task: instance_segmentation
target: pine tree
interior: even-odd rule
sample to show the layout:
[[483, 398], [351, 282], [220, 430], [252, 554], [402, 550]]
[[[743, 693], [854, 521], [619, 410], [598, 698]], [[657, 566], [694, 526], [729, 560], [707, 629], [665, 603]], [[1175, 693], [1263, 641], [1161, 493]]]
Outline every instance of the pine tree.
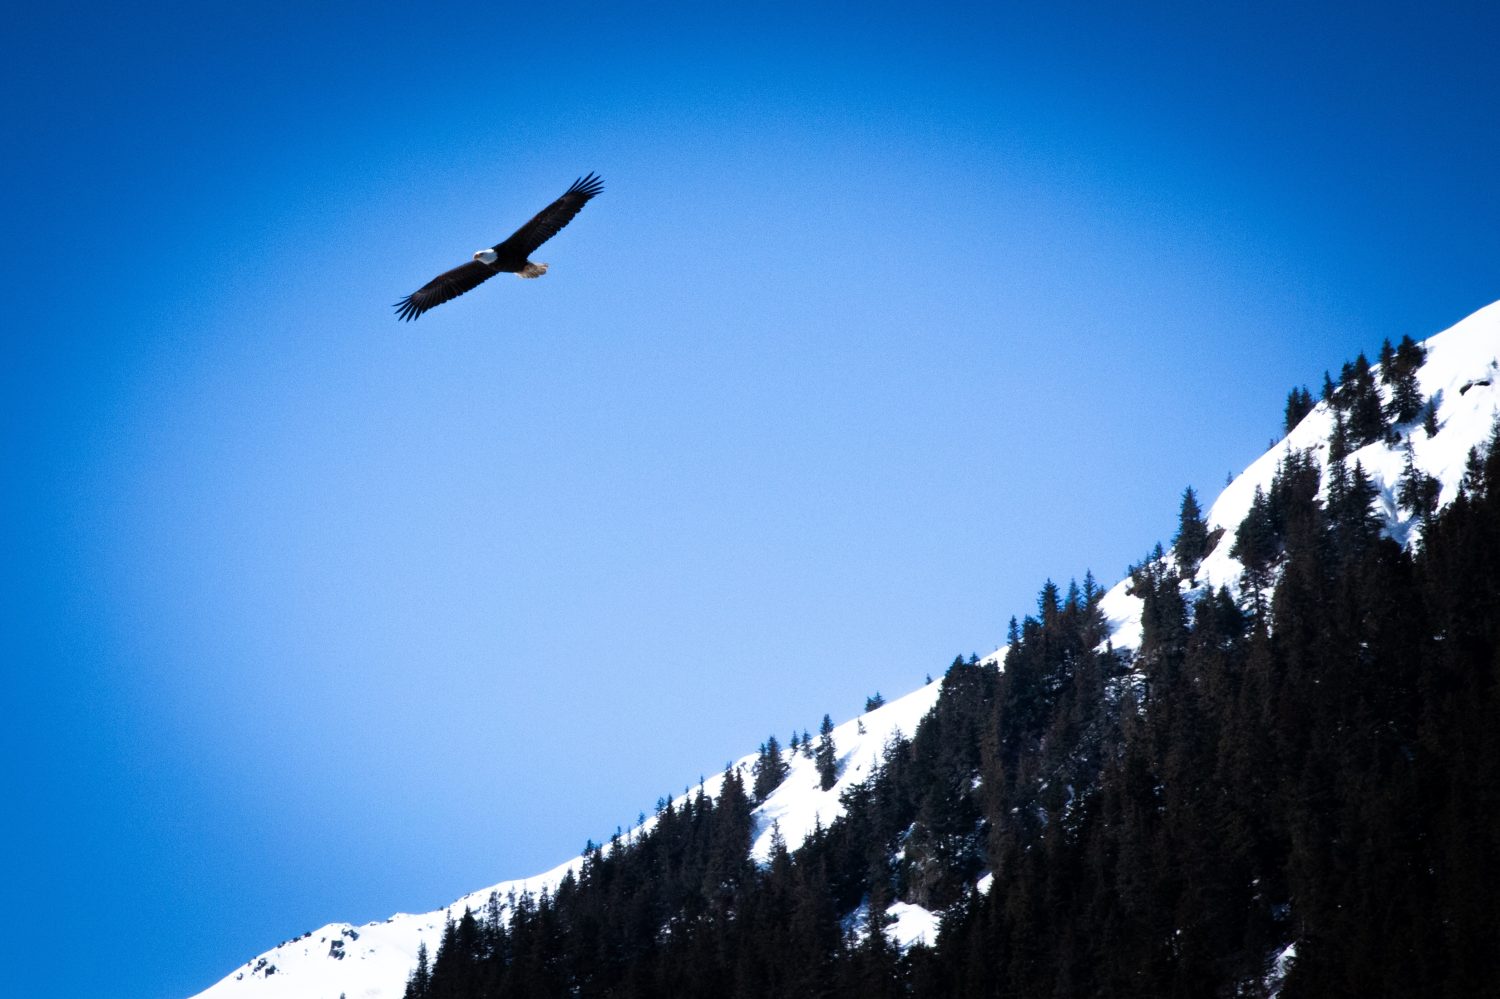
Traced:
[[1479, 448], [1471, 447], [1467, 453], [1464, 474], [1460, 481], [1460, 487], [1462, 494], [1474, 499], [1483, 499], [1485, 495], [1485, 487], [1484, 460]]
[[1382, 363], [1382, 381], [1391, 386], [1393, 395], [1385, 410], [1385, 414], [1393, 424], [1404, 424], [1416, 418], [1421, 412], [1424, 402], [1417, 379], [1417, 372], [1424, 357], [1423, 350], [1407, 337], [1403, 341], [1401, 351], [1392, 352], [1389, 363]]
[[1334, 414], [1334, 424], [1328, 442], [1328, 461], [1330, 466], [1342, 462], [1351, 452], [1353, 448], [1347, 422], [1342, 411], [1336, 410]]
[[1184, 491], [1179, 514], [1179, 529], [1173, 541], [1173, 552], [1181, 572], [1190, 578], [1196, 574], [1198, 564], [1207, 553], [1208, 529], [1198, 504], [1194, 490], [1189, 486]]
[[1440, 427], [1437, 417], [1437, 407], [1435, 399], [1429, 398], [1423, 407], [1423, 429], [1429, 440], [1438, 434]]
[[1372, 369], [1365, 355], [1361, 352], [1352, 365], [1347, 367], [1344, 381], [1339, 390], [1343, 403], [1343, 408], [1348, 412], [1348, 429], [1352, 444], [1356, 449], [1383, 438], [1386, 432], [1385, 414], [1382, 408]]
[[753, 870], [749, 857], [753, 831], [752, 806], [738, 772], [731, 767], [725, 771], [719, 799], [712, 806], [708, 820], [709, 832], [702, 891], [711, 904], [721, 910], [732, 905], [735, 892], [752, 880]]
[[816, 751], [815, 760], [821, 789], [825, 791], [830, 790], [837, 781], [837, 758], [833, 735], [833, 725], [830, 715], [825, 713], [821, 726]]
[[1258, 618], [1264, 614], [1266, 590], [1270, 582], [1272, 568], [1279, 551], [1277, 534], [1268, 499], [1262, 490], [1257, 486], [1249, 512], [1237, 530], [1230, 555], [1240, 561], [1243, 566], [1243, 581], [1245, 589], [1251, 593], [1255, 613]]
[[428, 952], [425, 941], [419, 943], [416, 965], [408, 980], [403, 999], [428, 999], [431, 979]]
[[1394, 376], [1395, 356], [1395, 351], [1388, 338], [1384, 338], [1377, 363], [1381, 367], [1382, 375], [1381, 379], [1383, 383], [1390, 384]]
[[1284, 415], [1284, 434], [1290, 434], [1303, 419], [1311, 412], [1314, 407], [1312, 396], [1306, 387], [1294, 388], [1289, 392], [1285, 406]]
[[1397, 499], [1401, 506], [1413, 512], [1425, 521], [1436, 509], [1439, 496], [1440, 482], [1433, 477], [1419, 470], [1416, 466], [1413, 446], [1410, 440], [1405, 443], [1403, 471], [1397, 488]]
[[1038, 597], [1037, 605], [1041, 624], [1045, 627], [1052, 626], [1061, 610], [1060, 590], [1052, 580], [1047, 579]]
[[1352, 469], [1348, 469], [1343, 461], [1330, 468], [1328, 511], [1337, 551], [1347, 559], [1357, 559], [1365, 553], [1380, 533], [1380, 518], [1372, 507], [1379, 493], [1360, 462], [1356, 461]]
[[758, 758], [752, 769], [753, 777], [753, 796], [757, 802], [764, 802], [785, 779], [790, 770], [790, 765], [782, 758], [781, 747], [776, 737], [773, 733], [765, 743], [761, 745]]

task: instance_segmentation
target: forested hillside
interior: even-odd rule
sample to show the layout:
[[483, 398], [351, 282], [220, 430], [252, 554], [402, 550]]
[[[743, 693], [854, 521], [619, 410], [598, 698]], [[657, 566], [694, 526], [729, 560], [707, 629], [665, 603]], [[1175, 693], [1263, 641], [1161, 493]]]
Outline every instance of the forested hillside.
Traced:
[[[1173, 543], [1150, 552], [1130, 573], [1129, 593], [1141, 602], [1139, 648], [1117, 652], [1096, 582], [1042, 586], [1035, 611], [1013, 622], [1002, 655], [952, 661], [934, 708], [910, 738], [891, 741], [877, 772], [843, 792], [844, 813], [791, 849], [778, 839], [764, 864], [751, 858], [758, 799], [774, 790], [777, 774], [726, 772], [719, 792], [660, 802], [654, 820], [632, 837], [595, 848], [553, 889], [502, 897], [450, 921], [433, 953], [422, 952], [405, 994], [412, 999], [568, 996], [1007, 996], [1473, 997], [1492, 993], [1500, 974], [1493, 918], [1500, 858], [1500, 433], [1472, 451], [1452, 491], [1411, 463], [1411, 442], [1436, 435], [1437, 403], [1416, 386], [1423, 349], [1407, 341], [1372, 366], [1361, 357], [1324, 385], [1322, 412], [1333, 428], [1318, 448], [1287, 448], [1239, 526], [1212, 531], [1188, 490]], [[1407, 448], [1408, 468], [1395, 489], [1378, 489], [1355, 453], [1379, 442]], [[941, 914], [936, 943], [901, 946], [884, 925], [904, 904]], [[1199, 562], [1229, 552], [1242, 572], [1232, 585], [1206, 583]], [[1286, 403], [1289, 432], [1316, 407], [1301, 388]]]

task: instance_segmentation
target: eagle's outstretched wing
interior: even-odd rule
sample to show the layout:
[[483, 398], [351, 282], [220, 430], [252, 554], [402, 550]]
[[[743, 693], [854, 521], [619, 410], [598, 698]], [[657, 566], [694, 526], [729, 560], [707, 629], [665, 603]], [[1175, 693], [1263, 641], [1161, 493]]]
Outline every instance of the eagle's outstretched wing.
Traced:
[[464, 264], [445, 272], [396, 304], [397, 316], [404, 321], [413, 320], [429, 309], [455, 298], [472, 289], [499, 271], [495, 268], [475, 260]]
[[602, 180], [592, 173], [580, 178], [562, 195], [504, 241], [494, 247], [501, 269], [513, 269], [508, 266], [513, 260], [517, 270], [535, 250], [569, 223], [578, 213], [587, 201], [603, 190]]

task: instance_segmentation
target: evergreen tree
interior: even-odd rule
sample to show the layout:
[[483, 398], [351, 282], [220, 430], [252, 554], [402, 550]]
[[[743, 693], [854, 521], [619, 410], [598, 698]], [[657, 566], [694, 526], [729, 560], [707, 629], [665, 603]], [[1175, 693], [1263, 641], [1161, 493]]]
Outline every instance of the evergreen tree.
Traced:
[[1360, 462], [1356, 461], [1352, 470], [1341, 461], [1330, 470], [1328, 511], [1336, 548], [1345, 558], [1356, 560], [1368, 551], [1380, 532], [1380, 518], [1372, 507], [1379, 494]]
[[1385, 338], [1382, 343], [1380, 354], [1377, 362], [1381, 369], [1381, 381], [1386, 384], [1390, 384], [1394, 376], [1395, 356], [1395, 351], [1389, 339]]
[[1284, 415], [1284, 434], [1290, 434], [1295, 428], [1312, 410], [1314, 406], [1311, 394], [1306, 387], [1294, 388], [1289, 392], [1285, 406]]
[[1437, 418], [1437, 407], [1434, 399], [1429, 398], [1423, 407], [1423, 428], [1426, 436], [1430, 439], [1438, 434], [1440, 428]]
[[1313, 449], [1302, 451], [1294, 449], [1288, 452], [1278, 465], [1267, 498], [1270, 517], [1278, 543], [1284, 542], [1292, 535], [1300, 531], [1316, 530], [1317, 507], [1322, 475]]
[[1382, 354], [1382, 382], [1391, 386], [1391, 398], [1386, 407], [1385, 414], [1393, 424], [1404, 424], [1414, 419], [1421, 413], [1424, 402], [1417, 379], [1418, 370], [1425, 359], [1425, 351], [1408, 337], [1403, 338], [1400, 348], [1395, 350], [1390, 349], [1389, 339], [1385, 343]]
[[1179, 514], [1179, 527], [1173, 542], [1173, 553], [1180, 569], [1187, 577], [1195, 576], [1198, 564], [1207, 553], [1208, 529], [1198, 504], [1194, 490], [1189, 485], [1184, 492]]
[[1330, 434], [1328, 460], [1330, 466], [1342, 462], [1351, 452], [1354, 448], [1347, 422], [1342, 411], [1334, 410], [1334, 425]]
[[821, 789], [825, 791], [830, 790], [837, 781], [837, 758], [833, 735], [833, 725], [830, 715], [825, 714], [821, 724], [815, 759]]
[[431, 977], [427, 947], [424, 941], [419, 943], [417, 955], [417, 963], [408, 980], [404, 994], [404, 999], [428, 999]]
[[1041, 624], [1045, 627], [1055, 624], [1057, 617], [1061, 610], [1060, 592], [1058, 586], [1049, 578], [1045, 583], [1038, 597], [1037, 604]]
[[1240, 561], [1243, 567], [1243, 588], [1251, 594], [1256, 617], [1264, 615], [1266, 590], [1270, 582], [1274, 563], [1279, 551], [1277, 534], [1268, 499], [1262, 490], [1257, 486], [1249, 512], [1237, 530], [1230, 555]]
[[1348, 416], [1348, 430], [1353, 448], [1358, 448], [1383, 438], [1386, 431], [1385, 417], [1372, 369], [1365, 355], [1361, 353], [1352, 365], [1346, 367], [1346, 372], [1337, 397]]
[[790, 771], [790, 765], [783, 759], [779, 742], [773, 734], [761, 745], [758, 758], [753, 767], [753, 796], [757, 802], [763, 802], [783, 782]]
[[1397, 498], [1400, 505], [1416, 514], [1425, 521], [1436, 509], [1439, 498], [1440, 482], [1436, 479], [1416, 468], [1413, 444], [1408, 439], [1404, 448], [1403, 472], [1398, 484]]

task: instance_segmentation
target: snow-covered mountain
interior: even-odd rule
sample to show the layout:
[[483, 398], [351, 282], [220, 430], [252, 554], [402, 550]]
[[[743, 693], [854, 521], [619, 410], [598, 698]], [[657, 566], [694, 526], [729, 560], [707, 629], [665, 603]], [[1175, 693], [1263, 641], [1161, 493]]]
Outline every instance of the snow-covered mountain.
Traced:
[[[458, 918], [466, 908], [482, 912], [493, 894], [506, 907], [513, 898], [555, 888], [570, 871], [576, 875], [584, 865], [582, 856], [539, 876], [496, 884], [462, 897], [443, 909], [423, 914], [397, 914], [384, 921], [358, 926], [336, 922], [282, 944], [254, 958], [196, 997], [200, 999], [319, 999], [400, 999], [422, 943], [435, 953], [448, 917]], [[867, 777], [878, 765], [887, 743], [898, 735], [911, 736], [937, 699], [941, 684], [934, 682], [833, 729], [832, 735], [837, 748], [840, 778], [830, 790], [822, 791], [814, 760], [798, 753], [786, 757], [792, 768], [784, 781], [755, 812], [755, 838], [751, 854], [761, 862], [768, 858], [777, 833], [795, 850], [820, 822], [824, 827], [843, 812], [839, 794]], [[896, 913], [905, 943], [933, 933], [936, 918], [912, 905]], [[721, 774], [703, 781], [703, 793], [716, 798], [725, 776]], [[751, 754], [734, 763], [748, 784], [756, 756]], [[651, 828], [656, 819], [652, 818], [624, 839]]]
[[[1376, 441], [1351, 452], [1345, 460], [1350, 467], [1357, 461], [1377, 491], [1376, 507], [1390, 536], [1408, 546], [1420, 540], [1420, 516], [1397, 501], [1409, 443], [1416, 471], [1432, 476], [1439, 485], [1438, 506], [1446, 506], [1458, 494], [1470, 449], [1486, 445], [1500, 410], [1500, 305], [1499, 301], [1484, 308], [1421, 343], [1427, 355], [1416, 377], [1421, 394], [1434, 405], [1437, 433], [1428, 436], [1422, 416], [1397, 428], [1401, 432], [1395, 442]], [[1328, 402], [1319, 402], [1291, 432], [1226, 485], [1205, 515], [1210, 532], [1223, 530], [1217, 543], [1199, 565], [1193, 585], [1216, 588], [1223, 586], [1238, 598], [1243, 567], [1231, 554], [1237, 529], [1249, 512], [1257, 490], [1268, 493], [1278, 468], [1294, 450], [1312, 454], [1323, 473], [1320, 498], [1326, 500], [1329, 482], [1328, 455], [1336, 415]], [[1120, 581], [1106, 594], [1102, 604], [1117, 648], [1132, 648], [1139, 644], [1141, 601], [1128, 593], [1129, 580]], [[1382, 403], [1390, 401], [1391, 387], [1380, 385]]]
[[[1409, 453], [1416, 469], [1436, 480], [1440, 506], [1456, 497], [1470, 450], [1487, 442], [1500, 410], [1500, 304], [1496, 302], [1422, 343], [1427, 355], [1416, 376], [1423, 398], [1431, 400], [1434, 419], [1418, 418], [1398, 427], [1399, 440], [1372, 442], [1350, 454], [1348, 462], [1358, 461], [1377, 491], [1376, 504], [1390, 536], [1410, 546], [1420, 540], [1419, 516], [1396, 501]], [[397, 914], [384, 921], [358, 926], [337, 922], [283, 943], [245, 963], [195, 999], [398, 999], [423, 945], [435, 952], [446, 922], [468, 908], [480, 912], [494, 896], [503, 908], [525, 893], [536, 895], [556, 887], [570, 871], [577, 875], [584, 862], [581, 856], [547, 873], [482, 889], [425, 915]], [[941, 683], [934, 682], [833, 729], [841, 777], [831, 790], [821, 791], [814, 760], [793, 754], [789, 776], [755, 811], [754, 858], [765, 861], [778, 834], [794, 851], [819, 824], [826, 826], [842, 812], [840, 793], [869, 776], [878, 766], [887, 744], [898, 735], [910, 737], [937, 700]], [[1336, 414], [1322, 401], [1284, 438], [1227, 485], [1210, 507], [1206, 518], [1210, 531], [1223, 530], [1188, 586], [1223, 586], [1238, 594], [1242, 567], [1231, 555], [1235, 531], [1250, 509], [1257, 490], [1269, 490], [1278, 467], [1293, 450], [1312, 454], [1323, 471], [1326, 491], [1329, 442]], [[1130, 649], [1140, 641], [1141, 604], [1123, 579], [1104, 596], [1102, 604], [1116, 648]], [[932, 938], [937, 929], [937, 916], [909, 903], [897, 902], [887, 912], [895, 920], [886, 931], [902, 946]], [[702, 792], [715, 797], [724, 778], [720, 775], [705, 781]], [[748, 780], [756, 756], [750, 754], [734, 764]], [[1390, 400], [1391, 387], [1382, 385], [1382, 402]], [[625, 838], [651, 828], [653, 818]]]

